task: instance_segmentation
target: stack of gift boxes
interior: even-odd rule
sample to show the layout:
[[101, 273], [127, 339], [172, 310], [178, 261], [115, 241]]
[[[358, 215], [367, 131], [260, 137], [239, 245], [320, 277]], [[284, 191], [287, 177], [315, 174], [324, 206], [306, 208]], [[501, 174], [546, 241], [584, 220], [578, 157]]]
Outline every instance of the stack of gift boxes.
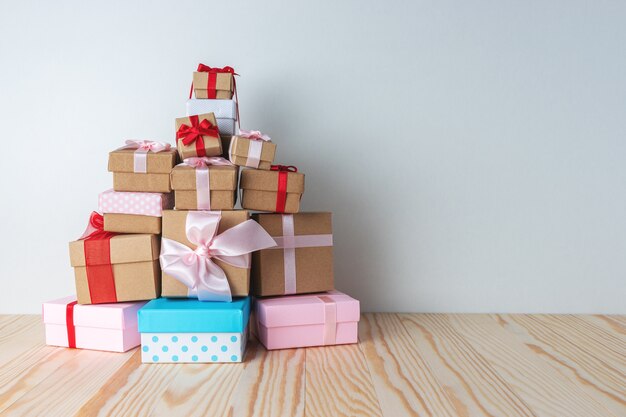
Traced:
[[[237, 129], [239, 122], [235, 72], [231, 67], [213, 68], [200, 64], [194, 75], [186, 116], [175, 120], [176, 146], [154, 141], [126, 141], [125, 145], [109, 154], [109, 169], [113, 174], [113, 189], [99, 194], [99, 212], [92, 213], [85, 233], [70, 245], [70, 260], [75, 272], [76, 295], [43, 304], [46, 339], [49, 345], [123, 352], [141, 344], [143, 362], [242, 362], [249, 333], [253, 333], [267, 349], [275, 349], [356, 343], [359, 314], [359, 301], [334, 290], [332, 221], [330, 212], [300, 213], [300, 201], [304, 191], [304, 175], [293, 166], [273, 165], [277, 146], [262, 132]], [[242, 209], [234, 208], [239, 194]]]

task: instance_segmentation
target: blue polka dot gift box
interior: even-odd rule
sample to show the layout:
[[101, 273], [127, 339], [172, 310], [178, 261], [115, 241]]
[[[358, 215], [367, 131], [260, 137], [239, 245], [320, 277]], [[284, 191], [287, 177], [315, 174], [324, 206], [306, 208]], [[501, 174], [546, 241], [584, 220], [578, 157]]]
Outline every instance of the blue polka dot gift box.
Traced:
[[223, 363], [242, 362], [245, 352], [250, 311], [250, 297], [234, 298], [233, 302], [205, 302], [192, 299], [171, 299], [163, 298], [152, 300], [138, 311], [138, 327], [141, 334], [141, 351], [143, 363]]

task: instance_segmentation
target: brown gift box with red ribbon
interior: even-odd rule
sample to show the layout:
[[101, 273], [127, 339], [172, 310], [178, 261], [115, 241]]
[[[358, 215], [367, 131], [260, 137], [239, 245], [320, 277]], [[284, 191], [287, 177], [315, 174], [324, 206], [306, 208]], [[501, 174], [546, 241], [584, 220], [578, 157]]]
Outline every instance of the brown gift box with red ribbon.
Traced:
[[241, 205], [245, 209], [279, 213], [297, 213], [300, 209], [300, 202], [304, 189], [304, 174], [297, 172], [297, 168], [290, 166], [278, 166], [274, 165], [271, 170], [262, 170], [248, 169], [242, 170], [240, 182], [240, 186], [242, 191], [242, 198]]
[[220, 156], [222, 153], [222, 142], [220, 137], [216, 119], [214, 113], [208, 113], [199, 115], [177, 118], [175, 124], [178, 153], [183, 160], [191, 157]]
[[234, 77], [233, 73], [227, 72], [193, 72], [193, 86], [195, 97], [198, 99], [232, 99], [234, 88]]
[[160, 241], [157, 236], [150, 234], [134, 234], [114, 235], [110, 234], [102, 238], [96, 237], [74, 241], [69, 244], [71, 264], [74, 268], [78, 304], [94, 304], [155, 299], [160, 296], [160, 267], [159, 263]]
[[176, 149], [164, 150], [157, 153], [152, 152], [146, 153], [146, 173], [134, 172], [134, 166], [135, 149], [118, 149], [109, 153], [108, 167], [108, 171], [113, 173], [113, 188], [115, 191], [138, 192], [171, 192], [169, 173], [177, 161]]
[[[197, 247], [189, 241], [186, 232], [187, 210], [165, 210], [163, 213], [163, 238], [171, 239], [191, 248]], [[217, 259], [211, 260], [225, 272], [232, 295], [233, 296], [246, 296], [249, 294], [250, 272], [250, 268], [242, 268], [234, 266]], [[176, 298], [188, 298], [189, 291], [187, 286], [175, 278], [164, 272], [162, 274], [162, 296]], [[235, 210], [231, 211], [222, 211], [217, 235], [223, 233], [224, 231], [244, 222], [250, 218], [249, 212], [245, 210]]]
[[198, 196], [203, 194], [198, 192], [197, 187], [198, 183], [196, 170], [199, 169], [191, 166], [181, 165], [176, 166], [172, 171], [171, 176], [172, 187], [175, 193], [175, 207], [179, 210], [233, 210], [236, 201], [238, 173], [238, 167], [234, 166], [209, 166], [209, 187], [203, 191], [207, 196], [210, 203], [208, 207], [203, 207], [199, 202]]

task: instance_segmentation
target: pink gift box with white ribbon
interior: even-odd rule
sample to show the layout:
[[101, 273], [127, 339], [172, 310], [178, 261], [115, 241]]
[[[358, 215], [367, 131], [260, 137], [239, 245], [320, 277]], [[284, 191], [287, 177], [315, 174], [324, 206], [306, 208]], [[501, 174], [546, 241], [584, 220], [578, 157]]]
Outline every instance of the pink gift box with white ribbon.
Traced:
[[359, 301], [336, 290], [323, 293], [255, 299], [255, 331], [258, 338], [268, 350], [315, 346], [347, 344], [358, 343], [358, 322], [360, 318], [360, 308]]
[[140, 335], [137, 328], [137, 312], [146, 302], [130, 302], [110, 304], [100, 304], [86, 305], [76, 304], [76, 296], [70, 296], [43, 303], [42, 309], [47, 345], [85, 349], [119, 352], [124, 352], [135, 347], [140, 344]]
[[141, 215], [157, 217], [161, 217], [163, 210], [172, 209], [174, 205], [174, 201], [172, 193], [125, 192], [117, 192], [111, 189], [100, 193], [98, 203], [100, 213]]

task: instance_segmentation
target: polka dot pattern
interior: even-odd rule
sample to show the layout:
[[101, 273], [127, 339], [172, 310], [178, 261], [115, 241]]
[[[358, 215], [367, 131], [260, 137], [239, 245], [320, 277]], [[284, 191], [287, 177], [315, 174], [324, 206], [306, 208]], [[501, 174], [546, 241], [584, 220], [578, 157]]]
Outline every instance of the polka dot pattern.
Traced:
[[142, 351], [142, 362], [155, 363], [199, 363], [224, 362], [229, 363], [241, 361], [245, 351], [247, 328], [241, 333], [141, 333]]
[[161, 193], [118, 192], [112, 190], [108, 190], [99, 195], [99, 211], [103, 213], [115, 213], [141, 215], [161, 217], [163, 209], [171, 209], [173, 206], [173, 200], [171, 194]]

